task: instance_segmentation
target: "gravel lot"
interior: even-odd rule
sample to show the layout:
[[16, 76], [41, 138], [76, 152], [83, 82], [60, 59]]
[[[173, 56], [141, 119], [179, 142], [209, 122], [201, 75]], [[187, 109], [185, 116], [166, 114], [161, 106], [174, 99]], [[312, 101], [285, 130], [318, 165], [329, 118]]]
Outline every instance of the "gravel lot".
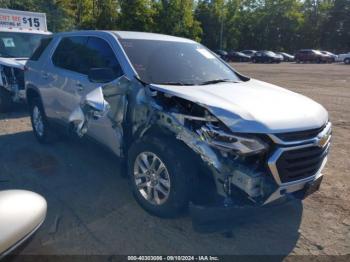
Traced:
[[247, 219], [247, 223], [238, 224], [230, 239], [219, 233], [207, 234], [200, 234], [193, 231], [191, 220], [188, 216], [173, 220], [166, 220], [153, 217], [144, 212], [134, 201], [128, 189], [126, 179], [121, 177], [118, 159], [94, 144], [73, 140], [63, 140], [47, 146], [39, 145], [32, 134], [29, 118], [24, 107], [20, 107], [12, 113], [0, 115], [0, 189], [20, 188], [33, 190], [43, 195], [48, 200], [48, 215], [45, 223], [29, 244], [22, 250], [23, 254], [153, 254], [205, 254], [218, 255], [241, 254], [258, 255], [262, 254], [279, 255], [283, 258], [288, 255], [337, 255], [350, 254], [350, 105], [350, 66], [339, 64], [326, 65], [284, 64], [275, 65], [232, 64], [242, 73], [255, 78], [276, 84], [306, 95], [323, 104], [329, 112], [334, 126], [334, 140], [329, 161], [324, 171], [325, 177], [321, 189], [302, 203], [289, 204], [278, 211]]

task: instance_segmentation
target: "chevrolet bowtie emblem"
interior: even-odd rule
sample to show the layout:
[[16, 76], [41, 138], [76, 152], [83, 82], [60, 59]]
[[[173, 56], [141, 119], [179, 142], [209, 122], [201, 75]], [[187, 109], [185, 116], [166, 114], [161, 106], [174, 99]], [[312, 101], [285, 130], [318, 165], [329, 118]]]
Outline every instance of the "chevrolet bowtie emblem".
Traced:
[[324, 147], [328, 141], [330, 134], [325, 134], [324, 136], [320, 138], [317, 142], [317, 145], [320, 147]]

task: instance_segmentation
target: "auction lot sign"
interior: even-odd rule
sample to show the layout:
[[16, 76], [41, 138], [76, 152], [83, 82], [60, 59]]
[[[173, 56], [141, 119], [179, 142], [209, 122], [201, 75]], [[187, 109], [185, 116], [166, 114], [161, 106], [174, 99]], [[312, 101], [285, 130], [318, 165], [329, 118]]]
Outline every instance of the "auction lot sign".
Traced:
[[8, 9], [4, 9], [0, 8], [0, 31], [2, 29], [1, 28], [12, 29], [25, 29], [43, 31], [47, 31], [46, 17], [45, 13], [41, 13], [21, 11]]

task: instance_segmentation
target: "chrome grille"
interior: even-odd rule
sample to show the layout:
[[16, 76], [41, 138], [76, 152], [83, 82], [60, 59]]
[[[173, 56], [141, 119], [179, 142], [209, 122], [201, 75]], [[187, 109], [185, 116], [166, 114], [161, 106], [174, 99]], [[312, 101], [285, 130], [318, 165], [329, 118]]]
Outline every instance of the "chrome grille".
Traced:
[[274, 151], [268, 160], [268, 166], [275, 180], [278, 185], [300, 181], [304, 181], [310, 179], [319, 173], [320, 169], [324, 166], [329, 149], [332, 131], [330, 122], [328, 122], [325, 127], [318, 129], [318, 132], [314, 131], [313, 136], [309, 136], [310, 132], [307, 136], [300, 137], [300, 140], [290, 141], [282, 140], [275, 134], [268, 135], [275, 144]]
[[326, 146], [323, 148], [316, 146], [307, 147], [293, 150], [286, 151], [281, 154], [276, 163], [276, 166], [282, 183], [292, 182], [296, 180], [300, 180], [316, 174], [321, 167], [324, 160], [327, 155], [329, 146]]

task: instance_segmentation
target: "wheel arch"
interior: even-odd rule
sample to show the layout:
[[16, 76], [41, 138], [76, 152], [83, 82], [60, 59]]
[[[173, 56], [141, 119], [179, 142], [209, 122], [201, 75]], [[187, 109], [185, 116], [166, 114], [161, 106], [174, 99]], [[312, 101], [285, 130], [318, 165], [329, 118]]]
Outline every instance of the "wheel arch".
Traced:
[[34, 99], [38, 98], [41, 102], [42, 100], [42, 98], [39, 89], [33, 85], [32, 86], [31, 84], [27, 86], [26, 91], [26, 101], [28, 105], [31, 105]]
[[200, 155], [193, 151], [186, 143], [176, 136], [175, 132], [160, 125], [155, 124], [146, 129], [143, 129], [136, 133], [136, 134], [133, 138], [129, 148], [131, 147], [133, 143], [137, 141], [151, 139], [164, 146], [165, 147], [170, 144], [176, 143], [181, 149], [181, 154], [185, 155], [189, 163], [193, 163], [194, 170], [194, 182], [196, 185], [194, 192], [191, 198], [194, 201], [198, 203], [207, 203], [213, 200], [217, 194], [217, 189], [215, 181], [213, 174], [211, 170], [208, 166], [203, 160]]

